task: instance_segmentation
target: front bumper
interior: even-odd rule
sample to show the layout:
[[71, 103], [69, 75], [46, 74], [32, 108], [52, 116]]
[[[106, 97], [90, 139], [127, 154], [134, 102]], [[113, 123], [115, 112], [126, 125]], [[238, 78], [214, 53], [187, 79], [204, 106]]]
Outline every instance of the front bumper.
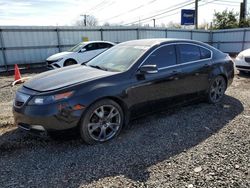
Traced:
[[250, 73], [250, 63], [246, 62], [243, 60], [237, 60], [236, 58], [235, 63], [235, 65], [238, 70], [247, 71], [249, 71]]
[[77, 126], [83, 112], [83, 110], [73, 110], [70, 106], [65, 103], [62, 108], [62, 104], [53, 104], [41, 106], [25, 106], [25, 104], [22, 108], [18, 108], [14, 106], [13, 107], [13, 112], [15, 123], [16, 126], [27, 131], [35, 131], [44, 132], [51, 131], [64, 130], [73, 128]]
[[46, 60], [47, 68], [50, 69], [55, 69], [63, 67], [64, 60], [63, 62], [63, 60], [59, 61], [52, 61]]

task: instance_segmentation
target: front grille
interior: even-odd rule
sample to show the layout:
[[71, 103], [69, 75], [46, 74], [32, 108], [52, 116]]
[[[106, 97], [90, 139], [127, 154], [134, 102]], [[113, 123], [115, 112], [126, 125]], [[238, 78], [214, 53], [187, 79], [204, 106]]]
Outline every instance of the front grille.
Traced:
[[245, 57], [245, 61], [249, 63], [250, 63], [250, 57]]
[[56, 61], [47, 61], [47, 64], [50, 65]]
[[236, 66], [236, 68], [245, 69], [250, 70], [250, 66]]

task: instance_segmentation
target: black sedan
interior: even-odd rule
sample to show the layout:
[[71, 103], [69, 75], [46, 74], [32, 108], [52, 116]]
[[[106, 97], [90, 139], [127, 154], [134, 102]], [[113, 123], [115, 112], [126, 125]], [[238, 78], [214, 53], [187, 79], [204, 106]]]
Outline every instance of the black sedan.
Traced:
[[37, 75], [33, 79], [26, 83], [17, 91], [14, 103], [13, 110], [16, 125], [21, 128], [30, 131], [50, 133], [57, 130], [64, 130], [74, 128], [78, 128], [82, 138], [87, 143], [92, 144], [107, 141], [118, 135], [124, 125], [128, 124], [129, 120], [145, 114], [166, 109], [174, 105], [198, 98], [204, 98], [210, 103], [216, 103], [220, 102], [228, 86], [232, 83], [234, 75], [234, 67], [233, 62], [229, 56], [206, 44], [197, 41], [172, 39], [147, 39], [130, 41], [119, 44], [95, 58], [86, 64], [67, 67], [57, 70], [50, 71]]

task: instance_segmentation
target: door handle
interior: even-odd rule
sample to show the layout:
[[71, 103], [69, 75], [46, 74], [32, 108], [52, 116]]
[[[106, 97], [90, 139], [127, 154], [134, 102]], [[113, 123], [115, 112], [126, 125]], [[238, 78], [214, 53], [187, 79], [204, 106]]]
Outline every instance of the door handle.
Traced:
[[206, 68], [210, 66], [209, 64], [208, 64], [204, 64], [203, 68], [204, 67]]

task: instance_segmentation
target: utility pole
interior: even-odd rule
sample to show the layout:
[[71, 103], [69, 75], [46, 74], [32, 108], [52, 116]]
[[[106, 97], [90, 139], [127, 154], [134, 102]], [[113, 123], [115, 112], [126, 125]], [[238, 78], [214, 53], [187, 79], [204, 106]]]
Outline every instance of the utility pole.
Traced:
[[200, 0], [195, 0], [195, 29], [198, 29], [198, 1]]
[[240, 27], [244, 27], [244, 23], [243, 25], [244, 20], [246, 20], [247, 10], [247, 0], [243, 0], [242, 4], [241, 2], [240, 5], [240, 20], [239, 25]]
[[79, 15], [82, 16], [84, 17], [84, 25], [86, 28], [87, 24], [87, 16], [89, 16], [85, 14], [83, 15]]
[[157, 20], [153, 19], [153, 25], [155, 28], [155, 25], [156, 27], [155, 22]]

